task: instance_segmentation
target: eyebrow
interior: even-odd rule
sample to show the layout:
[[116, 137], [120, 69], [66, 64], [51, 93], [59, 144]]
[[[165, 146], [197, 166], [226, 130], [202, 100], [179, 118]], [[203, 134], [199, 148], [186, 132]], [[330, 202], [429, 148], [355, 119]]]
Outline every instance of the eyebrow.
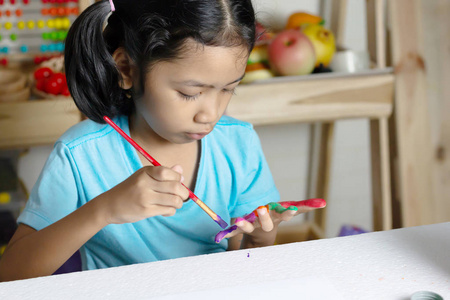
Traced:
[[[196, 87], [200, 87], [215, 88], [215, 86], [213, 85], [209, 85], [198, 81], [192, 80], [189, 80], [180, 82], [179, 83], [184, 85]], [[224, 86], [227, 86], [242, 80], [245, 75], [245, 72], [242, 76], [232, 82], [229, 83]]]

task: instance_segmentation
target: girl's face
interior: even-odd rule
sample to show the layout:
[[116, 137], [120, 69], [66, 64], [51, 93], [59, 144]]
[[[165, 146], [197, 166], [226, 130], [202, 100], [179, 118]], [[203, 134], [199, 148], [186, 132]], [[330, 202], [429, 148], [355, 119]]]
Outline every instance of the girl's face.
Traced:
[[146, 77], [145, 84], [145, 91], [142, 97], [136, 100], [137, 118], [143, 117], [153, 132], [165, 140], [176, 144], [189, 143], [201, 139], [213, 130], [215, 125], [224, 113], [236, 87], [244, 75], [248, 54], [247, 47], [221, 47], [201, 46], [193, 41], [186, 42], [188, 49], [181, 58], [173, 61], [156, 63]]

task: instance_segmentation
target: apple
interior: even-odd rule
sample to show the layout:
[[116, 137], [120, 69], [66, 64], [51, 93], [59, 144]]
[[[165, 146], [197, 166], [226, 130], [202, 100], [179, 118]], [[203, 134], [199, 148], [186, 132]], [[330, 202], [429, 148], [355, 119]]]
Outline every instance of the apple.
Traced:
[[321, 64], [324, 67], [328, 67], [333, 57], [336, 50], [335, 39], [333, 33], [329, 30], [318, 24], [308, 24], [301, 27], [301, 31], [310, 39], [313, 44], [315, 50], [316, 56], [316, 62], [315, 67], [320, 67]]
[[300, 31], [295, 29], [287, 29], [278, 33], [268, 46], [268, 57], [270, 66], [274, 73], [284, 76], [297, 75], [303, 75], [310, 74], [313, 70], [315, 65], [316, 59], [314, 47], [308, 37]]

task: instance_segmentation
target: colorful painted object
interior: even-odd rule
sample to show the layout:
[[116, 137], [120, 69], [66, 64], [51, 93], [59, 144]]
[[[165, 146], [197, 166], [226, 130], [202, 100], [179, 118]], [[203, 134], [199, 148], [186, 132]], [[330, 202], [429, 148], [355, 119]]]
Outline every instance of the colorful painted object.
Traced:
[[[299, 207], [322, 208], [326, 206], [326, 202], [324, 199], [316, 198], [298, 201], [271, 202], [265, 206], [269, 210], [272, 210], [280, 214], [288, 210], [298, 211]], [[237, 225], [233, 225], [228, 228], [224, 230], [219, 232], [215, 237], [215, 242], [220, 243], [225, 236], [239, 228]], [[239, 222], [243, 220], [253, 223], [255, 222], [258, 216], [257, 210], [255, 210], [242, 218], [240, 217], [236, 219], [235, 223]], [[258, 207], [258, 209], [264, 207], [264, 206]]]

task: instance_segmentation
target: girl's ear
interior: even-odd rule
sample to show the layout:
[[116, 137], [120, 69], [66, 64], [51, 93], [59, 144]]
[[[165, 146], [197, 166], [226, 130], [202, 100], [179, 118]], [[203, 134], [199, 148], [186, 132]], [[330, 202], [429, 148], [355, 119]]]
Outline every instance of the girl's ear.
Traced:
[[123, 47], [119, 47], [119, 48], [115, 50], [112, 56], [122, 77], [122, 81], [119, 82], [120, 87], [123, 89], [127, 90], [133, 87], [133, 81], [134, 69], [131, 60]]

